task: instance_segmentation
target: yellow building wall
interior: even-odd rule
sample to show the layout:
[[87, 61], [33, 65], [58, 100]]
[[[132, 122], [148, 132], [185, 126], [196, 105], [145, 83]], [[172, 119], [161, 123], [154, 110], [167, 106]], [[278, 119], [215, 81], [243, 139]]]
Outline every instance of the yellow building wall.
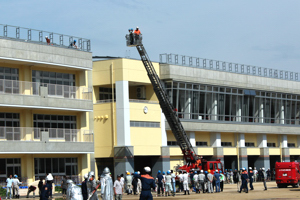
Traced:
[[[112, 113], [113, 105], [115, 110], [115, 103], [104, 103], [102, 104], [94, 104], [94, 137], [95, 157], [101, 158], [108, 157], [113, 157], [114, 153], [114, 149], [113, 148], [116, 143], [116, 136], [112, 135], [113, 131], [116, 135], [116, 124], [113, 123], [113, 120], [117, 120], [116, 119], [115, 113], [113, 117]], [[104, 119], [106, 114], [108, 117], [108, 119]], [[100, 118], [103, 117], [103, 119]]]
[[213, 148], [209, 147], [205, 148], [205, 147], [201, 148], [197, 148], [198, 152], [198, 155], [205, 156], [212, 156], [213, 154]]
[[289, 151], [290, 155], [300, 155], [300, 149], [298, 148], [290, 148]]
[[178, 156], [182, 155], [182, 152], [179, 146], [173, 146], [169, 148], [170, 154], [170, 156]]
[[195, 132], [195, 138], [196, 142], [207, 142], [207, 145], [210, 146], [210, 133], [208, 132]]
[[230, 148], [224, 147], [223, 150], [223, 154], [226, 155], [237, 155], [237, 148], [236, 147], [232, 147]]
[[255, 134], [245, 134], [245, 142], [254, 143], [255, 148], [257, 145], [257, 135]]
[[[137, 103], [130, 102], [130, 120], [133, 121], [143, 121], [160, 122], [161, 120], [161, 112], [160, 105], [158, 104]], [[144, 112], [144, 108], [146, 105], [148, 109], [148, 113], [146, 115]]]
[[161, 147], [162, 143], [161, 138], [161, 129], [159, 128], [136, 127], [135, 127], [131, 127], [130, 129], [131, 137], [131, 145], [134, 146], [134, 154], [135, 156], [142, 155], [161, 155]]
[[281, 148], [269, 148], [269, 155], [280, 155], [281, 154], [280, 149]]
[[297, 139], [297, 135], [287, 135], [287, 139], [288, 143], [294, 143], [296, 148], [297, 147], [298, 147]]
[[250, 147], [252, 148], [247, 148], [247, 155], [260, 155], [260, 148]]
[[235, 140], [234, 135], [235, 137], [234, 133], [221, 133], [221, 141], [224, 142], [231, 142], [233, 147], [234, 145], [235, 147]]
[[276, 134], [267, 134], [267, 143], [275, 143], [275, 146], [278, 147], [279, 146], [278, 141], [278, 135]]
[[171, 156], [170, 159], [170, 169], [175, 171], [177, 166], [183, 166], [184, 164], [183, 156]]
[[169, 130], [166, 131], [167, 137], [167, 141], [176, 141], [176, 139], [173, 133]]

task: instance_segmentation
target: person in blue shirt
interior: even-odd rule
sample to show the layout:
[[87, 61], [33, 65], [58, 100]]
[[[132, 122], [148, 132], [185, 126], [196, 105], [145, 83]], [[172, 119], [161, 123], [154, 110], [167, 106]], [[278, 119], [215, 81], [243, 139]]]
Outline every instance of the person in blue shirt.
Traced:
[[218, 170], [215, 170], [214, 178], [216, 186], [216, 190], [214, 191], [219, 192], [220, 192], [220, 173], [219, 175]]
[[163, 180], [164, 178], [162, 174], [161, 176], [161, 171], [159, 170], [157, 174], [156, 181], [157, 179], [157, 188], [158, 186], [157, 190], [157, 194], [160, 195], [160, 190], [162, 190], [162, 197], [164, 193], [163, 184]]
[[151, 193], [151, 189], [155, 189], [156, 187], [154, 179], [151, 175], [150, 177], [151, 169], [151, 168], [147, 166], [148, 167], [144, 167], [144, 172], [141, 176], [140, 174], [135, 174], [134, 177], [136, 177], [140, 179], [142, 184], [142, 191], [140, 195], [140, 200], [153, 200], [153, 197]]
[[12, 192], [12, 184], [13, 182], [12, 175], [11, 175], [7, 178], [6, 183], [7, 190], [6, 195], [6, 200], [8, 196], [8, 194], [10, 191], [10, 198], [11, 200]]
[[248, 178], [249, 180], [248, 174], [245, 168], [242, 168], [242, 172], [241, 177], [242, 181], [242, 185], [241, 185], [239, 193], [241, 193], [242, 189], [244, 188], [246, 189], [246, 193], [248, 193]]

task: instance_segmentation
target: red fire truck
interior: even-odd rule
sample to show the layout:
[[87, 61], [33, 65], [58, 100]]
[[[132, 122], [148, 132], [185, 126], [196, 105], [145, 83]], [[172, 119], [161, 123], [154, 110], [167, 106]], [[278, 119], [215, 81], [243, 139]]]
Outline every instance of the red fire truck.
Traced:
[[300, 177], [300, 169], [299, 165], [300, 163], [296, 162], [276, 162], [275, 166], [276, 178], [277, 187], [280, 188], [286, 187], [290, 185], [294, 187], [299, 187]]

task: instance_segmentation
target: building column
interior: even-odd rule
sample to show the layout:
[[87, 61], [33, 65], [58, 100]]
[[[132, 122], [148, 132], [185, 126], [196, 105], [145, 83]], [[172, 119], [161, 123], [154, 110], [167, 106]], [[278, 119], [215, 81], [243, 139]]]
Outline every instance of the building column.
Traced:
[[196, 132], [188, 132], [189, 139], [192, 146], [192, 147], [196, 147], [195, 133]]
[[161, 147], [161, 156], [157, 159], [152, 158], [153, 167], [152, 168], [152, 176], [155, 177], [158, 170], [164, 171], [166, 172], [171, 169], [170, 164], [170, 154], [169, 147], [165, 146], [166, 147]]
[[162, 143], [162, 147], [166, 147], [167, 145], [167, 134], [165, 126], [166, 121], [165, 120], [165, 116], [163, 112], [161, 110], [161, 135]]
[[248, 166], [248, 162], [247, 149], [245, 146], [245, 134], [241, 133], [240, 132], [238, 139], [239, 137], [239, 155], [238, 160], [239, 164], [238, 167], [240, 168], [245, 167], [247, 170]]
[[264, 105], [262, 102], [259, 107], [259, 123], [264, 123]]
[[187, 91], [186, 94], [185, 104], [184, 107], [185, 105], [184, 110], [184, 119], [191, 119], [191, 105], [192, 107], [191, 103], [192, 105], [191, 100], [191, 93]]
[[284, 105], [281, 105], [280, 108], [280, 124], [285, 124], [284, 121], [285, 121], [284, 116], [285, 110], [284, 109]]
[[258, 146], [260, 149], [260, 153], [259, 157], [255, 163], [255, 167], [260, 168], [264, 167], [266, 169], [270, 168], [270, 164], [269, 149], [267, 146], [267, 135], [265, 134], [258, 134], [257, 136], [257, 140]]
[[24, 160], [25, 162], [25, 166], [26, 168], [25, 173], [27, 174], [21, 174], [23, 175], [21, 176], [28, 177], [27, 184], [29, 185], [35, 181], [35, 174], [34, 170], [35, 170], [33, 154], [29, 154], [27, 155], [26, 155]]
[[238, 96], [237, 105], [236, 116], [236, 120], [237, 122], [241, 122], [243, 120], [241, 119], [242, 113], [242, 99], [240, 98], [243, 98]]
[[129, 86], [128, 81], [116, 81], [116, 116], [117, 144], [114, 148], [114, 159], [115, 175], [123, 173], [127, 171], [134, 172], [134, 149], [131, 145], [130, 124], [130, 118], [129, 95]]
[[214, 120], [218, 120], [218, 103], [217, 94], [212, 94], [212, 115], [211, 119]]
[[211, 145], [213, 148], [214, 153], [212, 159], [213, 160], [220, 159], [223, 164], [224, 167], [224, 162], [223, 147], [221, 145], [221, 134], [219, 133], [210, 133], [210, 137]]
[[281, 137], [282, 141], [281, 140], [282, 144], [282, 148], [281, 150], [282, 156], [281, 154], [282, 158], [282, 162], [290, 162], [290, 155], [288, 146], [287, 135], [282, 135], [282, 139]]

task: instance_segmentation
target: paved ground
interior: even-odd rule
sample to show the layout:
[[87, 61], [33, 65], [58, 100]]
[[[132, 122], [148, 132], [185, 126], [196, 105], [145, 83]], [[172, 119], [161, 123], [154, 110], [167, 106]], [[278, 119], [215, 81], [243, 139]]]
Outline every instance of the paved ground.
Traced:
[[[290, 187], [286, 188], [277, 188], [276, 183], [274, 182], [267, 182], [268, 190], [263, 192], [263, 183], [254, 183], [254, 190], [247, 193], [238, 193], [236, 184], [229, 185], [231, 184], [224, 184], [224, 191], [220, 193], [206, 194], [196, 194], [193, 192], [189, 195], [185, 195], [177, 193], [175, 197], [157, 197], [153, 193], [154, 199], [174, 199], [178, 200], [193, 199], [222, 200], [230, 200], [237, 199], [242, 200], [246, 199], [261, 200], [300, 200], [300, 188], [294, 188]], [[139, 199], [139, 195], [133, 196], [135, 195], [123, 195], [123, 199], [130, 200]], [[55, 194], [55, 200], [62, 200], [61, 194]], [[34, 198], [36, 199], [30, 198], [26, 200], [34, 200], [39, 199], [39, 197]], [[100, 196], [98, 200], [101, 200]]]

